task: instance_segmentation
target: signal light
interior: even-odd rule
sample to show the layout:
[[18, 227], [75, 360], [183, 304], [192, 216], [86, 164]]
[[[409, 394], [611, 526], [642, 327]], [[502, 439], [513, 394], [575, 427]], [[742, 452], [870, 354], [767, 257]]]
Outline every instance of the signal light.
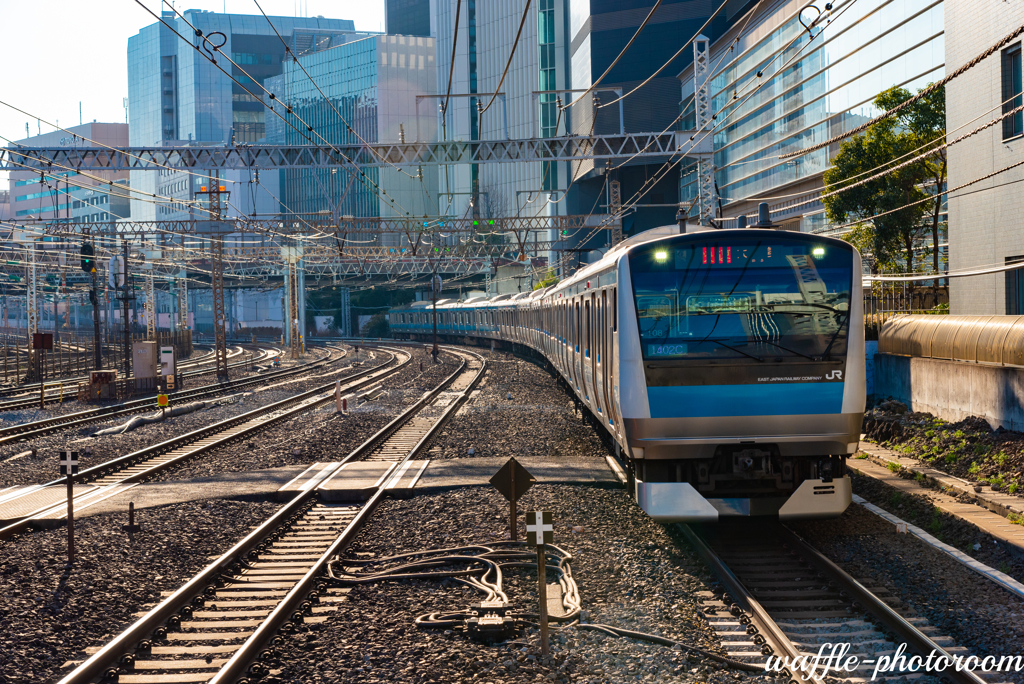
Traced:
[[89, 273], [95, 272], [94, 253], [94, 249], [92, 243], [88, 242], [83, 242], [80, 252], [81, 260], [81, 267], [84, 272]]

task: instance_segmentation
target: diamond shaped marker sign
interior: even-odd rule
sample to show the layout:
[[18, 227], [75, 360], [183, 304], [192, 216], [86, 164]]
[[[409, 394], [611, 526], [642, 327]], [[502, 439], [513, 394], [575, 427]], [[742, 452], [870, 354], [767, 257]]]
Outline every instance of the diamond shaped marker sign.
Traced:
[[537, 480], [514, 458], [510, 459], [489, 481], [509, 502], [516, 502]]
[[551, 512], [532, 511], [528, 511], [526, 528], [527, 532], [526, 542], [528, 546], [533, 546], [544, 545], [553, 543], [553, 521]]

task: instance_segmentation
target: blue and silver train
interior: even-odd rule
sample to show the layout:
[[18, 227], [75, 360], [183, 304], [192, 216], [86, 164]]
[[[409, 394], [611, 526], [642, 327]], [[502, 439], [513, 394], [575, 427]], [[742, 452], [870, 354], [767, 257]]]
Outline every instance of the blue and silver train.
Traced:
[[[839, 516], [851, 502], [851, 482], [845, 471], [846, 459], [857, 450], [866, 400], [860, 254], [847, 242], [813, 235], [769, 229], [705, 230], [680, 234], [675, 226], [651, 230], [622, 242], [599, 260], [556, 285], [533, 292], [437, 302], [438, 333], [455, 342], [493, 341], [530, 348], [549, 362], [614, 441], [638, 504], [658, 521], [713, 522], [724, 516], [775, 516], [787, 520]], [[391, 327], [396, 336], [429, 341], [433, 323], [431, 302], [420, 302], [391, 310]]]

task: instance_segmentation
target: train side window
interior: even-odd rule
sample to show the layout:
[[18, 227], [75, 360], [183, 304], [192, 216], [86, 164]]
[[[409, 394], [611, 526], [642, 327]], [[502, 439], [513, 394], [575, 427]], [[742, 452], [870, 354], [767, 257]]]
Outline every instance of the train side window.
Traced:
[[591, 357], [591, 341], [593, 337], [592, 320], [591, 302], [588, 298], [584, 305], [584, 318], [585, 322], [584, 333], [584, 351], [586, 359]]

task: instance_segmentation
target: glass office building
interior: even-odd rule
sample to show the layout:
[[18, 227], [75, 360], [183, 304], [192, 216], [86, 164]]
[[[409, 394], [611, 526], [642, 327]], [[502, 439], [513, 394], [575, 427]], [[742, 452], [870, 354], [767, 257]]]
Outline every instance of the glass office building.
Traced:
[[[150, 24], [128, 39], [128, 70], [130, 141], [131, 146], [152, 146], [162, 144], [222, 144], [257, 143], [265, 138], [266, 122], [263, 105], [247, 91], [263, 96], [256, 83], [282, 73], [286, 47], [274, 32], [275, 27], [296, 55], [308, 54], [344, 41], [355, 31], [353, 20], [291, 17], [271, 17], [273, 27], [263, 16], [226, 14], [189, 9], [182, 14], [207, 37], [219, 32], [225, 42], [220, 51], [231, 56], [238, 68], [223, 60], [219, 63], [231, 71], [237, 85], [206, 58], [161, 23]], [[193, 175], [175, 173], [131, 172], [133, 187], [158, 194], [189, 200], [195, 191]], [[187, 212], [164, 209], [159, 214], [156, 206], [133, 200], [134, 218], [169, 220], [188, 218]], [[269, 198], [251, 199], [246, 192], [231, 198], [246, 214], [275, 210]], [[203, 40], [172, 12], [162, 12], [163, 20], [202, 47]], [[249, 181], [237, 172], [228, 172], [226, 180]]]
[[[815, 20], [815, 11], [802, 2], [783, 2], [752, 10], [753, 14], [734, 20], [732, 28], [711, 45], [709, 94], [718, 125], [713, 136], [715, 177], [724, 215], [755, 214], [757, 201], [768, 199], [774, 220], [788, 228], [808, 231], [826, 227], [822, 203], [812, 200], [822, 185], [821, 176], [840, 147], [836, 145], [788, 160], [778, 159], [783, 154], [796, 151], [851, 129], [878, 114], [872, 102], [879, 92], [896, 85], [914, 92], [944, 75], [944, 36], [942, 0], [847, 0], [837, 2], [810, 32], [805, 25]], [[694, 129], [693, 99], [694, 83], [692, 65], [680, 73], [683, 113], [682, 130]], [[696, 194], [696, 169], [685, 169], [680, 182], [680, 201], [690, 201]]]
[[[404, 135], [411, 141], [416, 133], [416, 96], [436, 92], [435, 42], [431, 37], [373, 35], [356, 37], [343, 44], [286, 62], [282, 75], [266, 80], [267, 87], [277, 94], [284, 119], [266, 112], [268, 144], [308, 144], [305, 123], [314, 128], [329, 144], [336, 145], [400, 141]], [[437, 214], [431, 191], [436, 192], [436, 170], [427, 166], [420, 170], [424, 178], [416, 178], [417, 169], [409, 168], [399, 171], [392, 167], [354, 167], [338, 155], [340, 166], [321, 170], [287, 170], [282, 173], [281, 200], [288, 210], [297, 214], [368, 217]], [[395, 200], [394, 204], [386, 200], [379, 189]], [[284, 112], [283, 106], [290, 106], [293, 113]]]

